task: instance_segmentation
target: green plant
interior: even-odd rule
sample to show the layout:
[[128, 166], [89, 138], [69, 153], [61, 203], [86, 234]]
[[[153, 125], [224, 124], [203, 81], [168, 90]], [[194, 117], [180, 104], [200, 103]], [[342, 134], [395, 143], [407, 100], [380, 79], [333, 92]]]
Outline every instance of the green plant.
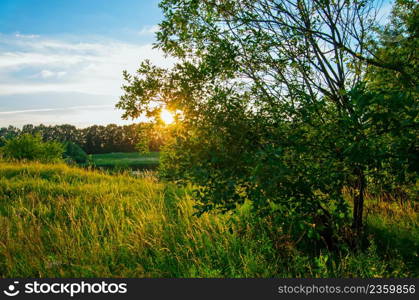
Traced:
[[198, 217], [194, 215], [194, 200], [190, 186], [180, 188], [171, 183], [158, 182], [151, 176], [137, 178], [121, 173], [109, 174], [61, 164], [42, 164], [35, 162], [0, 162], [0, 277], [221, 277], [226, 278], [251, 277], [417, 277], [417, 246], [418, 240], [417, 211], [400, 204], [374, 200], [368, 198], [366, 203], [371, 231], [362, 247], [332, 251], [323, 248], [314, 249], [314, 244], [300, 231], [298, 222], [305, 222], [304, 218], [290, 220], [290, 214], [262, 218], [253, 213], [249, 202], [239, 207], [235, 214], [223, 214], [205, 213]]
[[52, 141], [53, 142], [43, 142], [41, 137], [39, 134], [34, 136], [30, 134], [24, 134], [14, 138], [6, 140], [6, 142], [2, 149], [3, 154], [5, 158], [19, 160], [34, 160], [44, 162], [52, 162], [61, 160], [64, 152], [64, 147], [61, 143]]
[[88, 157], [86, 153], [79, 145], [72, 142], [67, 142], [64, 144], [65, 148], [64, 157], [68, 160], [75, 161], [73, 162], [80, 163], [87, 163], [88, 161]]
[[[369, 183], [380, 181], [384, 174], [392, 174], [399, 185], [412, 182], [417, 174], [414, 166], [417, 161], [417, 93], [402, 88], [388, 89], [375, 89], [369, 83], [368, 69], [373, 67], [397, 78], [414, 77], [410, 64], [406, 59], [398, 63], [377, 59], [372, 53], [379, 50], [370, 41], [378, 38], [373, 33], [378, 26], [374, 12], [377, 7], [376, 1], [271, 1], [193, 1], [163, 0], [160, 5], [165, 15], [157, 35], [159, 48], [178, 59], [171, 69], [160, 68], [145, 60], [134, 75], [124, 72], [125, 92], [116, 106], [125, 110], [125, 117], [134, 117], [144, 113], [154, 117], [162, 107], [183, 111], [183, 118], [171, 129], [173, 133], [162, 157], [161, 175], [174, 180], [193, 183], [201, 214], [215, 209], [224, 212], [234, 210], [249, 199], [259, 215], [271, 215], [277, 210], [309, 219], [305, 229], [312, 239], [333, 240], [350, 226], [355, 233], [354, 240], [362, 234], [365, 196]], [[353, 192], [349, 202], [342, 191], [349, 186]], [[415, 11], [415, 5], [406, 7], [407, 14]], [[400, 38], [409, 39], [409, 35], [402, 34]]]

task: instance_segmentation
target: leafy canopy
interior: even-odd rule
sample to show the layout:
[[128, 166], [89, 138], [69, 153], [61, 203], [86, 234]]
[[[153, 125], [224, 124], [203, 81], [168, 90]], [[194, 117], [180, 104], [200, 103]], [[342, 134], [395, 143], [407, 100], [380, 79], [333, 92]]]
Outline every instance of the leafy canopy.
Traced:
[[[183, 111], [183, 120], [172, 127], [173, 138], [162, 159], [162, 174], [181, 181], [192, 181], [196, 187], [196, 194], [201, 212], [212, 209], [227, 211], [249, 200], [258, 213], [272, 215], [293, 216], [301, 220], [302, 229], [311, 233], [315, 226], [325, 242], [348, 222], [350, 206], [343, 196], [344, 188], [349, 187], [353, 192], [353, 227], [359, 231], [362, 226], [364, 197], [368, 184], [381, 182], [382, 178], [389, 174], [398, 178], [400, 184], [414, 180], [415, 176], [410, 167], [412, 163], [412, 149], [416, 148], [417, 110], [415, 94], [404, 89], [398, 84], [392, 91], [386, 88], [372, 89], [371, 79], [373, 72], [385, 72], [399, 78], [413, 78], [410, 60], [393, 61], [380, 54], [386, 46], [378, 41], [380, 37], [376, 17], [379, 6], [373, 0], [297, 1], [248, 0], [232, 1], [163, 0], [160, 5], [165, 17], [157, 34], [157, 46], [169, 55], [176, 57], [178, 62], [170, 69], [158, 68], [147, 61], [143, 62], [135, 75], [124, 72], [125, 92], [117, 106], [125, 110], [124, 117], [137, 117], [144, 113], [153, 117], [162, 106]], [[408, 12], [417, 11], [417, 5], [406, 7]]]

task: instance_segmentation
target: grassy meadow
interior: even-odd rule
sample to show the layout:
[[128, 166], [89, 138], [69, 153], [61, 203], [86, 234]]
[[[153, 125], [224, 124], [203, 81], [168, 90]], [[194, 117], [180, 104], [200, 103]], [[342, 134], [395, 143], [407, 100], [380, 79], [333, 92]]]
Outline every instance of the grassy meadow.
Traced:
[[[160, 182], [149, 172], [144, 172], [142, 176], [133, 177], [127, 173], [112, 174], [98, 170], [88, 170], [63, 164], [17, 163], [0, 162], [0, 277], [394, 277], [419, 276], [418, 263], [419, 234], [417, 208], [410, 204], [386, 201], [369, 197], [366, 204], [367, 218], [367, 237], [362, 248], [330, 253], [323, 249], [312, 251], [304, 243], [293, 238], [287, 228], [254, 217], [246, 204], [235, 214], [205, 214], [199, 217], [194, 216], [194, 201], [188, 188], [180, 188], [170, 183]], [[94, 159], [112, 160], [117, 154], [98, 156]]]
[[159, 163], [159, 152], [141, 153], [136, 152], [126, 153], [119, 152], [117, 153], [93, 154], [92, 157], [92, 161], [95, 166], [101, 168], [105, 168], [112, 169], [110, 168], [128, 169], [126, 168], [135, 169], [152, 169], [157, 167]]

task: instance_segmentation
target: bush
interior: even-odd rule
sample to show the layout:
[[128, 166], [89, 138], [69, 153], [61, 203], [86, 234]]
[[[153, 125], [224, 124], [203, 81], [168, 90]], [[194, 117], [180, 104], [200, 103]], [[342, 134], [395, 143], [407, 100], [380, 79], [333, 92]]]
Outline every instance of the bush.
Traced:
[[64, 152], [64, 147], [61, 143], [52, 141], [53, 142], [43, 142], [40, 135], [23, 134], [23, 135], [7, 140], [5, 144], [2, 148], [2, 152], [4, 157], [8, 159], [23, 160], [34, 160], [44, 162], [53, 162], [61, 160]]
[[64, 157], [68, 160], [73, 161], [77, 163], [87, 163], [88, 159], [88, 155], [86, 153], [79, 145], [72, 142], [66, 142], [65, 144], [65, 148]]

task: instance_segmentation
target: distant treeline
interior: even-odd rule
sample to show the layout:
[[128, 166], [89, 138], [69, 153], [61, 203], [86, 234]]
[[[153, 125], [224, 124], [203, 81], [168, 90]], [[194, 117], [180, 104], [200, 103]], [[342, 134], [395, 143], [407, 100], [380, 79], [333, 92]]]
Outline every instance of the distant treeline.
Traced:
[[27, 133], [34, 135], [39, 133], [43, 140], [46, 141], [72, 142], [79, 145], [87, 154], [94, 154], [114, 152], [132, 152], [136, 151], [139, 144], [144, 144], [145, 140], [150, 151], [158, 151], [162, 145], [162, 139], [160, 139], [158, 134], [152, 134], [147, 123], [138, 123], [129, 125], [119, 126], [115, 124], [110, 124], [106, 126], [96, 125], [81, 129], [69, 124], [49, 126], [41, 125], [36, 126], [29, 124], [23, 126], [22, 129], [12, 126], [0, 128], [0, 147], [5, 144], [5, 140]]

